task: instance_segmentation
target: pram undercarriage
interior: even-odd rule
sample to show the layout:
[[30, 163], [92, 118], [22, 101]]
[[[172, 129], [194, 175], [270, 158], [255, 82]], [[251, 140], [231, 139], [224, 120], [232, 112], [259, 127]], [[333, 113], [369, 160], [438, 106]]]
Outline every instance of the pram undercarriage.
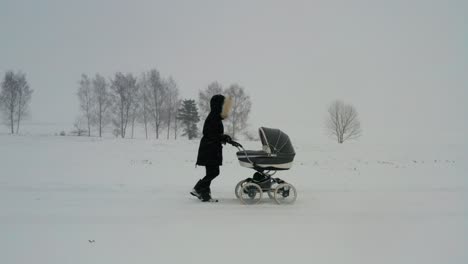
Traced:
[[294, 186], [290, 184], [279, 178], [275, 178], [271, 177], [277, 172], [265, 171], [267, 172], [256, 172], [252, 178], [248, 178], [241, 181], [236, 185], [235, 190], [236, 197], [240, 200], [245, 204], [255, 204], [259, 203], [262, 198], [263, 193], [267, 192], [269, 199], [274, 199], [276, 203], [281, 204], [294, 203], [297, 197], [297, 192]]

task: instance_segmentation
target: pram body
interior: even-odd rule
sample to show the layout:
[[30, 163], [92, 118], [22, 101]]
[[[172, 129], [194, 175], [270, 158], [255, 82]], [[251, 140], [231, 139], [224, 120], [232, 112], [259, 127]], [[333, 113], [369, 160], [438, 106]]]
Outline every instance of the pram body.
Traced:
[[288, 135], [278, 129], [261, 127], [259, 130], [259, 134], [262, 144], [262, 150], [245, 150], [237, 152], [237, 156], [241, 166], [249, 168], [253, 168], [259, 171], [269, 170], [273, 171], [280, 170], [287, 170], [292, 167], [292, 163], [296, 154]]
[[295, 201], [297, 197], [296, 189], [290, 184], [278, 178], [271, 177], [278, 171], [288, 170], [292, 167], [294, 158], [296, 154], [294, 148], [288, 135], [279, 129], [262, 127], [259, 130], [259, 135], [262, 145], [262, 150], [247, 150], [240, 148], [236, 155], [241, 166], [257, 170], [252, 178], [248, 178], [238, 183], [235, 190], [236, 196], [243, 202], [248, 204], [259, 203], [263, 192], [267, 192], [270, 198], [274, 199], [278, 203], [291, 203]]

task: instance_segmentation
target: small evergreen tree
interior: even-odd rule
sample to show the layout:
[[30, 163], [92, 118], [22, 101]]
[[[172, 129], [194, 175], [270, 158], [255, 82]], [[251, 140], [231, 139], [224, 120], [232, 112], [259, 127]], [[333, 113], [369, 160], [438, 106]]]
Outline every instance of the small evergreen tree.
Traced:
[[198, 129], [197, 124], [200, 120], [197, 107], [195, 102], [196, 101], [192, 99], [182, 100], [182, 105], [178, 112], [178, 114], [177, 119], [181, 120], [182, 123], [184, 127], [183, 136], [188, 136], [189, 141], [190, 140], [197, 137], [198, 135]]

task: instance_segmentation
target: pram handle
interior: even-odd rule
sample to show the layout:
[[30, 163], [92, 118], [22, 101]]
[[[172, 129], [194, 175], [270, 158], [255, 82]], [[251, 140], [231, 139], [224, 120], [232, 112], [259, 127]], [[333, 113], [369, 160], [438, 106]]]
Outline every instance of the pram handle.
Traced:
[[240, 145], [238, 146], [235, 147], [240, 151], [243, 151], [245, 153], [246, 152], [242, 145]]
[[235, 147], [239, 149], [242, 148], [243, 150], [243, 146], [239, 143], [233, 140], [232, 140], [229, 142], [228, 143]]
[[240, 146], [236, 146], [238, 150], [244, 152], [246, 158], [249, 162], [254, 168], [258, 168], [257, 167], [256, 163], [251, 160], [248, 155], [244, 147], [240, 144], [238, 145]]

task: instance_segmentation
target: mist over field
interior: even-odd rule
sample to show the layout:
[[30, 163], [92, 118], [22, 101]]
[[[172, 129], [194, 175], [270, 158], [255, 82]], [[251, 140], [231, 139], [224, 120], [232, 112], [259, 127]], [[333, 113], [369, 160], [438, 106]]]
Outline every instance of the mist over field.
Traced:
[[468, 108], [465, 102], [468, 97], [468, 59], [465, 11], [468, 5], [462, 1], [297, 1], [196, 1], [78, 1], [2, 1], [0, 11], [0, 30], [2, 37], [0, 48], [0, 71], [20, 70], [26, 73], [31, 86], [35, 91], [31, 106], [31, 122], [61, 123], [62, 129], [70, 129], [79, 110], [76, 92], [81, 73], [92, 75], [99, 73], [109, 79], [117, 71], [139, 73], [156, 67], [164, 76], [172, 76], [178, 84], [182, 98], [196, 98], [199, 91], [215, 80], [226, 85], [237, 83], [244, 87], [253, 101], [249, 124], [252, 131], [263, 125], [287, 130], [294, 137], [317, 143], [328, 141], [324, 128], [325, 110], [331, 101], [339, 99], [354, 103], [360, 114], [364, 131], [363, 142], [419, 142], [466, 143], [467, 123], [462, 121], [468, 113]]

